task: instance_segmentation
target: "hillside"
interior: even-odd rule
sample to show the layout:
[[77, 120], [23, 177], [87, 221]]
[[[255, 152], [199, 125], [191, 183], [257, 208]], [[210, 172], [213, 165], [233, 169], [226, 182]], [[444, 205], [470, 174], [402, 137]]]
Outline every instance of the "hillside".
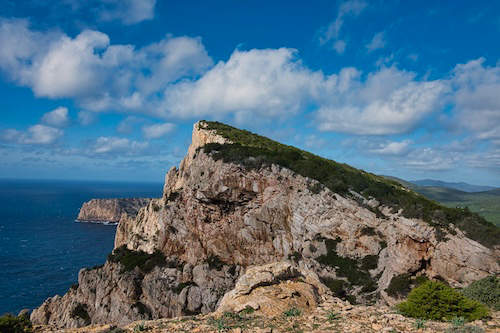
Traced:
[[[299, 174], [316, 180], [333, 191], [342, 195], [352, 196], [350, 191], [354, 191], [368, 198], [375, 198], [380, 204], [391, 208], [393, 212], [401, 209], [404, 217], [421, 219], [436, 227], [449, 229], [450, 225], [454, 225], [465, 232], [467, 236], [487, 246], [500, 245], [500, 230], [480, 216], [465, 209], [445, 207], [401, 186], [398, 182], [357, 169], [347, 165], [323, 158], [297, 148], [279, 143], [264, 137], [217, 122], [206, 122], [209, 130], [213, 130], [233, 143], [227, 144], [212, 143], [205, 146], [204, 150], [216, 159], [221, 159], [225, 162], [238, 163], [248, 169], [260, 168], [264, 165], [278, 164], [290, 169]], [[376, 213], [380, 215], [380, 211], [375, 209]]]
[[[459, 207], [464, 208], [466, 207], [497, 226], [500, 226], [500, 189], [496, 189], [478, 192], [466, 192], [451, 188], [442, 186], [420, 186], [409, 181], [394, 177], [384, 176], [384, 177], [398, 182], [404, 186], [411, 189], [416, 192], [421, 194], [430, 199], [438, 202], [448, 207], [453, 208]], [[441, 182], [442, 185], [448, 186], [446, 182]]]
[[462, 288], [475, 281], [500, 272], [497, 228], [469, 210], [446, 208], [392, 181], [220, 123], [201, 121], [193, 125], [192, 142], [179, 167], [172, 167], [166, 175], [163, 196], [142, 207], [134, 219], [121, 219], [117, 227], [114, 250], [103, 265], [79, 270], [78, 281], [66, 294], [49, 298], [30, 315], [35, 325], [63, 328], [113, 323], [122, 327], [135, 321], [228, 312], [238, 315], [251, 308], [255, 315], [268, 318], [298, 311], [310, 316], [322, 305], [348, 307], [353, 304], [376, 305], [393, 305], [404, 299], [412, 287], [424, 279], [439, 279], [454, 287]]
[[458, 190], [464, 192], [483, 192], [497, 189], [491, 186], [486, 186], [470, 184], [463, 182], [447, 182], [438, 180], [430, 179], [423, 179], [421, 180], [414, 180], [410, 182], [416, 185], [428, 187], [437, 187], [448, 188]]

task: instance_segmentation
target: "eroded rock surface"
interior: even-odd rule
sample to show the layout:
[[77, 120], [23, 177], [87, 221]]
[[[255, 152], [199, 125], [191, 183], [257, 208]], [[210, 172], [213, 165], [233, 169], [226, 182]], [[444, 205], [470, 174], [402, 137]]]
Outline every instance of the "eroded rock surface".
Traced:
[[[183, 263], [184, 269], [158, 267], [148, 273], [119, 273], [119, 264], [107, 263], [103, 268], [80, 273], [78, 288], [61, 297], [51, 298], [33, 312], [32, 319], [35, 323], [48, 323], [61, 326], [79, 326], [83, 323], [72, 319], [69, 312], [78, 303], [87, 304], [90, 323], [125, 322], [149, 317], [154, 318], [213, 311], [247, 267], [289, 260], [299, 272], [311, 271], [339, 297], [356, 297], [357, 302], [393, 304], [399, 295], [385, 292], [395, 277], [423, 275], [440, 278], [455, 286], [462, 286], [493, 273], [499, 273], [499, 249], [488, 248], [468, 238], [459, 230], [444, 234], [422, 220], [410, 219], [379, 205], [377, 201], [354, 193], [348, 198], [333, 192], [316, 181], [299, 175], [278, 165], [247, 169], [238, 164], [223, 162], [204, 152], [203, 146], [211, 142], [228, 143], [226, 139], [206, 129], [202, 122], [194, 125], [192, 145], [179, 168], [172, 168], [166, 176], [163, 198], [151, 200], [148, 205], [142, 208], [135, 219], [124, 219], [118, 224], [114, 248], [124, 246], [131, 250], [149, 252], [160, 251], [169, 259]], [[262, 296], [304, 290], [303, 297], [308, 300], [321, 295], [313, 284], [297, 281], [286, 284], [272, 284], [270, 294], [263, 291]], [[189, 284], [177, 295], [171, 290], [181, 283]], [[377, 216], [370, 207], [377, 207], [385, 214]], [[221, 270], [208, 268], [215, 261]], [[137, 301], [146, 306], [133, 306]]]
[[77, 221], [88, 222], [106, 222], [117, 223], [122, 219], [134, 220], [137, 215], [138, 211], [152, 200], [148, 198], [119, 198], [117, 199], [92, 199], [84, 203], [80, 209], [77, 219]]

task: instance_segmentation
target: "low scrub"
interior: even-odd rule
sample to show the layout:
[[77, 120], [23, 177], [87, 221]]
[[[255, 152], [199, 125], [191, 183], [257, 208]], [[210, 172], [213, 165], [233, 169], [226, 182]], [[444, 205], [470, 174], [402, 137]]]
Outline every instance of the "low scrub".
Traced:
[[421, 319], [430, 320], [450, 320], [455, 317], [462, 317], [468, 321], [473, 321], [488, 316], [488, 310], [486, 306], [474, 300], [468, 298], [459, 292], [441, 282], [435, 281], [428, 281], [413, 289], [408, 296], [407, 300], [397, 305], [397, 309], [405, 316]]
[[480, 302], [488, 306], [496, 311], [500, 311], [500, 277], [492, 275], [472, 283], [469, 286], [462, 290], [462, 293], [466, 296], [472, 299]]
[[27, 315], [15, 316], [10, 314], [6, 314], [0, 317], [0, 332], [5, 333], [19, 333], [32, 332], [32, 326], [28, 316]]
[[150, 272], [157, 266], [166, 266], [167, 264], [165, 257], [161, 252], [157, 251], [151, 254], [147, 253], [143, 251], [135, 251], [128, 249], [125, 245], [115, 249], [108, 257], [108, 261], [116, 263], [120, 263], [122, 266], [122, 272], [130, 271], [137, 267], [142, 271], [146, 273]]

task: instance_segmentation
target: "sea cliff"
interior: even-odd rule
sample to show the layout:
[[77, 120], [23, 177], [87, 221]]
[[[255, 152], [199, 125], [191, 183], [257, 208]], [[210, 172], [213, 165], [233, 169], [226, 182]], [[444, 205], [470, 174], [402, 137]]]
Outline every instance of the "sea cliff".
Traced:
[[[202, 121], [194, 124], [191, 147], [178, 168], [174, 167], [166, 174], [163, 198], [153, 199], [132, 219], [120, 219], [115, 240], [115, 249], [102, 267], [80, 270], [78, 284], [64, 295], [47, 299], [31, 316], [32, 322], [53, 327], [78, 327], [91, 324], [114, 323], [124, 325], [133, 321], [202, 314], [230, 309], [237, 312], [248, 307], [264, 315], [275, 303], [277, 311], [292, 306], [310, 314], [324, 302], [346, 307], [352, 303], [393, 305], [405, 296], [418, 277], [442, 280], [454, 287], [462, 287], [487, 275], [500, 273], [498, 229], [474, 214], [464, 210], [446, 208], [430, 201], [397, 183], [308, 153], [223, 124]], [[269, 301], [270, 295], [278, 297], [283, 303]], [[397, 288], [399, 281], [404, 281], [405, 288]]]

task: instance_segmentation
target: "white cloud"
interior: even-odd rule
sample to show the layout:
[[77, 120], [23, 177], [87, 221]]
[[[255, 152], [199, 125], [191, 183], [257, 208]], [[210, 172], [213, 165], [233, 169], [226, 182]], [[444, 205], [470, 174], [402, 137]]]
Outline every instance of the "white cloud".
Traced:
[[439, 80], [431, 81], [416, 81], [414, 73], [402, 71], [394, 67], [389, 67], [369, 74], [364, 83], [359, 76], [352, 72], [348, 78], [342, 79], [342, 71], [339, 76], [337, 83], [325, 102], [321, 105], [316, 115], [316, 119], [319, 129], [325, 131], [333, 131], [369, 135], [380, 135], [404, 133], [410, 130], [427, 115], [438, 110], [441, 98], [447, 90], [447, 86], [445, 82]]
[[324, 75], [320, 72], [312, 72], [303, 66], [295, 57], [295, 50], [283, 48], [273, 49], [243, 51], [235, 50], [227, 62], [220, 62], [198, 80], [181, 82], [168, 88], [165, 92], [165, 98], [162, 105], [164, 113], [184, 118], [195, 117], [234, 114], [238, 121], [259, 115], [267, 117], [290, 116], [298, 112], [306, 104], [307, 100], [316, 95], [324, 82]]
[[340, 54], [344, 52], [346, 47], [345, 41], [339, 40], [340, 34], [341, 29], [347, 16], [358, 16], [368, 5], [367, 1], [359, 0], [348, 0], [340, 4], [336, 19], [330, 23], [327, 27], [322, 28], [320, 33], [319, 40], [320, 44], [324, 45], [332, 41], [333, 41], [333, 48]]
[[69, 125], [70, 121], [68, 114], [68, 109], [65, 107], [59, 107], [43, 115], [41, 121], [45, 124], [54, 127], [58, 127], [60, 128], [65, 127]]
[[134, 155], [139, 153], [145, 150], [149, 145], [147, 142], [141, 142], [130, 140], [126, 138], [112, 137], [99, 137], [92, 145], [91, 149], [89, 153], [92, 154], [102, 155], [107, 154]]
[[73, 38], [63, 34], [38, 32], [30, 30], [27, 20], [0, 20], [0, 63], [0, 69], [19, 85], [30, 87], [37, 96], [53, 98], [74, 98], [85, 109], [90, 111], [117, 110], [133, 110], [146, 113], [155, 108], [154, 102], [158, 94], [169, 84], [185, 77], [195, 77], [203, 73], [211, 66], [212, 62], [199, 38], [168, 36], [159, 42], [137, 49], [131, 45], [112, 45], [107, 34], [97, 31], [85, 30]]
[[384, 48], [386, 44], [385, 33], [383, 32], [379, 32], [374, 35], [371, 41], [367, 44], [366, 45], [368, 52], [371, 52], [380, 49]]
[[4, 141], [13, 143], [22, 144], [49, 145], [53, 143], [63, 135], [63, 131], [59, 129], [39, 124], [29, 127], [27, 131], [20, 131], [13, 129], [9, 129], [5, 130], [0, 134], [0, 138]]
[[455, 89], [455, 92], [453, 97], [457, 114], [457, 119], [460, 126], [475, 133], [476, 137], [480, 139], [500, 139], [500, 63], [492, 67], [485, 66], [485, 58], [480, 58], [456, 66], [453, 72], [452, 83]]
[[435, 171], [440, 171], [452, 169], [460, 159], [460, 155], [455, 153], [449, 153], [438, 149], [428, 148], [423, 148], [412, 151], [412, 154], [410, 155], [402, 161], [403, 165], [409, 168], [418, 170]]
[[104, 21], [119, 20], [128, 25], [134, 24], [154, 18], [154, 11], [156, 0], [102, 0], [103, 8], [100, 13], [100, 19]]
[[165, 123], [161, 124], [156, 124], [142, 127], [143, 135], [148, 139], [154, 139], [159, 138], [171, 132], [172, 132], [175, 127], [175, 124], [171, 123]]
[[403, 155], [407, 153], [409, 151], [410, 145], [413, 142], [410, 140], [404, 140], [399, 142], [395, 141], [391, 141], [380, 144], [378, 147], [371, 149], [370, 150], [371, 153], [383, 155]]

